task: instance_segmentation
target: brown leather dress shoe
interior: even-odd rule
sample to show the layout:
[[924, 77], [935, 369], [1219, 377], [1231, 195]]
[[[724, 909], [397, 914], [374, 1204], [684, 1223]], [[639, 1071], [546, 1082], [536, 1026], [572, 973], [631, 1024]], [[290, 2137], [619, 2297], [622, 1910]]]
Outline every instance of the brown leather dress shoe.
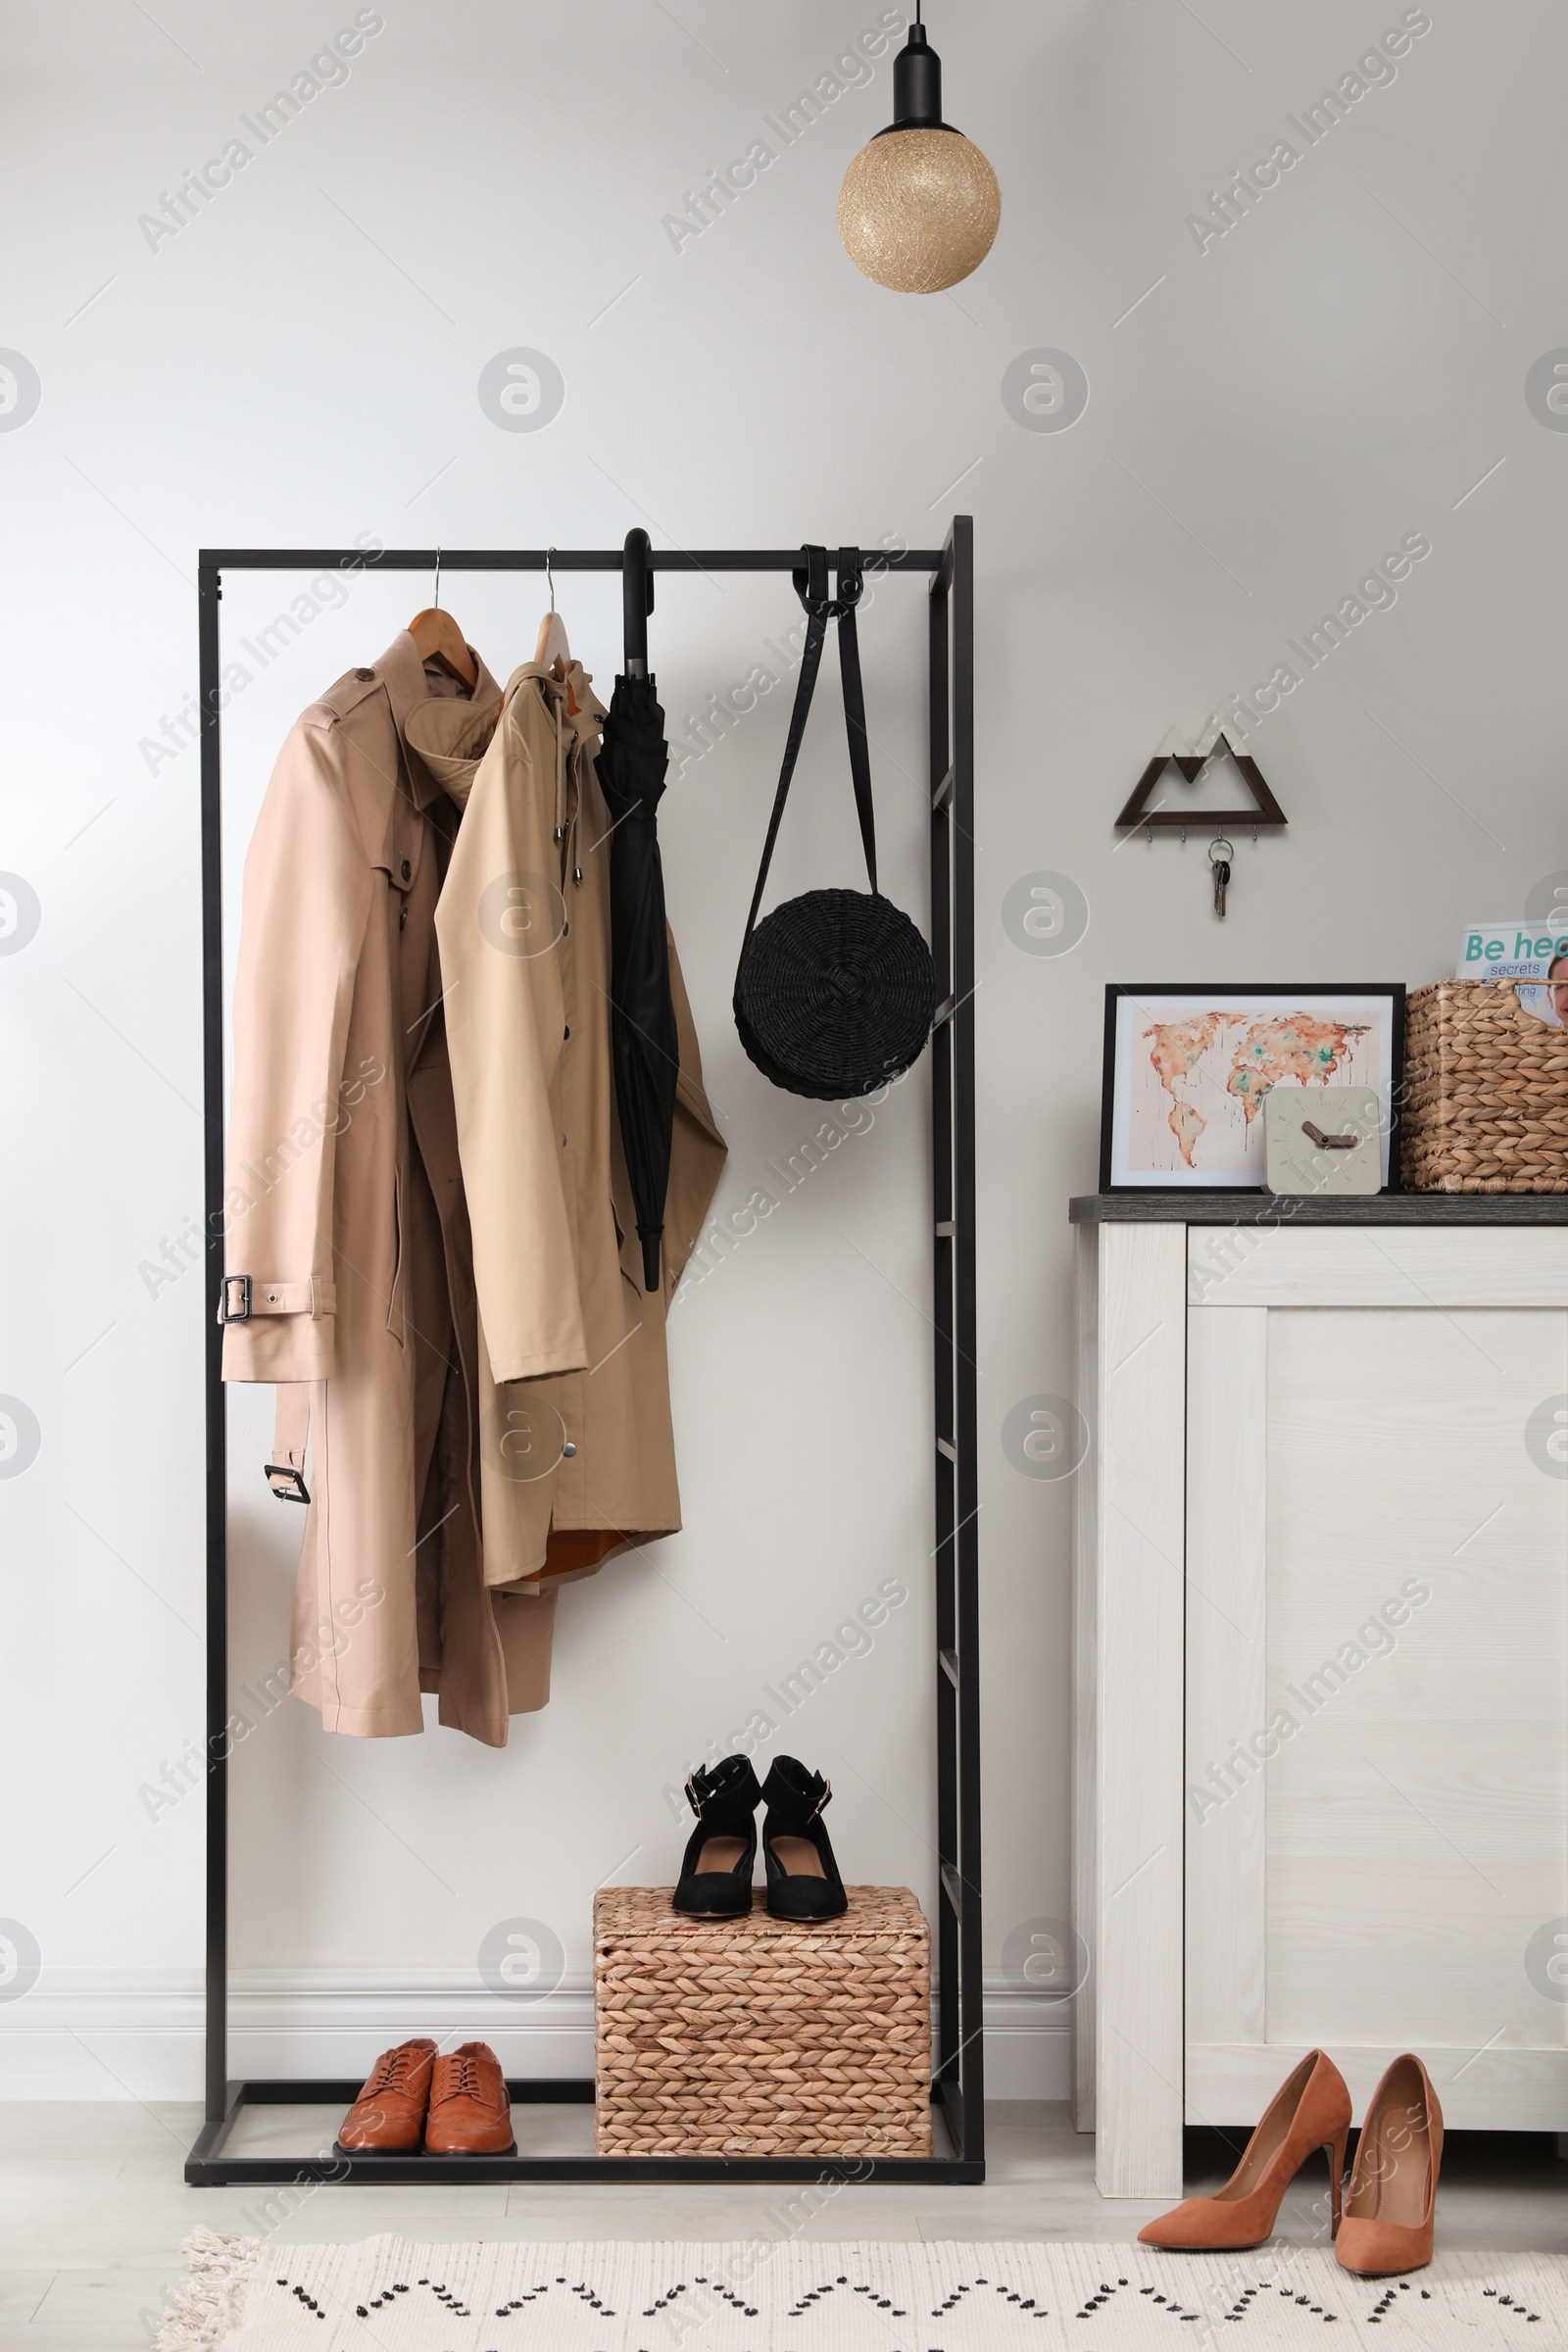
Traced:
[[418, 2150], [426, 2113], [437, 2045], [429, 2038], [415, 2038], [381, 2054], [336, 2135], [338, 2148], [346, 2152], [406, 2152]]
[[1394, 2060], [1375, 2090], [1361, 2127], [1343, 2221], [1335, 2242], [1336, 2259], [1349, 2272], [1372, 2278], [1425, 2268], [1433, 2256], [1435, 2193], [1441, 2163], [1444, 2126], [1440, 2103], [1423, 2063], [1411, 2053]]
[[1173, 2250], [1248, 2249], [1264, 2241], [1272, 2230], [1286, 2188], [1308, 2156], [1321, 2147], [1327, 2156], [1330, 2174], [1332, 2227], [1340, 2230], [1341, 2186], [1352, 2104], [1343, 2075], [1321, 2050], [1310, 2052], [1286, 2081], [1257, 2125], [1229, 2182], [1214, 2195], [1190, 2198], [1138, 2232], [1140, 2242]]
[[432, 2154], [514, 2154], [516, 2148], [511, 2119], [510, 2096], [499, 2060], [486, 2044], [472, 2040], [435, 2062], [425, 2131], [425, 2151]]

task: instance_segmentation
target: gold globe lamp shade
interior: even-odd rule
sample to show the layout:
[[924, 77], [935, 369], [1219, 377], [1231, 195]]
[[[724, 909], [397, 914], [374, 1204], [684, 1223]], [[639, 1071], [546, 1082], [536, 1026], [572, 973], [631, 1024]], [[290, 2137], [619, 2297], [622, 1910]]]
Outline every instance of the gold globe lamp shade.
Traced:
[[971, 274], [992, 247], [1001, 219], [1001, 192], [992, 167], [977, 147], [941, 118], [941, 60], [930, 47], [918, 17], [895, 65], [895, 122], [856, 156], [844, 177], [838, 203], [839, 231], [850, 258], [866, 276], [896, 292], [930, 293], [945, 290]]

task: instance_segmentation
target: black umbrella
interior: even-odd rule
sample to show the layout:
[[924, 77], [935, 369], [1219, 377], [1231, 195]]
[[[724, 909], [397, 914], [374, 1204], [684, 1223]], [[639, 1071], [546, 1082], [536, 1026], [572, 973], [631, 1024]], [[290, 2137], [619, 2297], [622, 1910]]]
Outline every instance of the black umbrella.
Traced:
[[596, 768], [613, 823], [611, 846], [612, 1046], [617, 1113], [643, 1253], [645, 1290], [657, 1290], [679, 1066], [678, 1035], [671, 996], [662, 861], [657, 830], [657, 805], [665, 788], [668, 749], [654, 681], [646, 676], [619, 676], [611, 703]]

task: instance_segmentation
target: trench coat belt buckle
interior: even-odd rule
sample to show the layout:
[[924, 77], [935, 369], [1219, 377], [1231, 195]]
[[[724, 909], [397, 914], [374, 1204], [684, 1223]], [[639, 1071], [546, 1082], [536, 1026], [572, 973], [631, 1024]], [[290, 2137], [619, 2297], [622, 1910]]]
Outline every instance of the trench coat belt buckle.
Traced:
[[274, 1498], [309, 1505], [312, 1498], [303, 1474], [311, 1419], [309, 1387], [299, 1384], [280, 1384], [276, 1391], [276, 1409], [272, 1445], [276, 1458], [263, 1463], [264, 1474]]
[[250, 1321], [252, 1312], [252, 1280], [250, 1274], [226, 1274], [222, 1282], [218, 1321], [223, 1324]]
[[309, 1505], [311, 1496], [302, 1471], [291, 1464], [268, 1462], [264, 1466], [264, 1472], [272, 1493], [276, 1498]]

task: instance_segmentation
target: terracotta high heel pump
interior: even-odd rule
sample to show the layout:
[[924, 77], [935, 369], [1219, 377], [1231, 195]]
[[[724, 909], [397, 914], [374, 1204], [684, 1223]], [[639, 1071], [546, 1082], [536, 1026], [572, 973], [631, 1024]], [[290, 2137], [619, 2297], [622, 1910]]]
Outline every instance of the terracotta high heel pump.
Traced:
[[1433, 2255], [1435, 2195], [1442, 2155], [1444, 2125], [1440, 2103], [1423, 2063], [1411, 2053], [1394, 2060], [1378, 2084], [1363, 2120], [1335, 2253], [1342, 2267], [1360, 2276], [1381, 2277], [1426, 2267]]
[[1215, 2195], [1191, 2197], [1141, 2230], [1138, 2241], [1170, 2250], [1239, 2250], [1261, 2244], [1270, 2234], [1286, 2189], [1307, 2157], [1320, 2147], [1327, 2156], [1330, 2169], [1333, 2230], [1340, 2229], [1342, 2184], [1352, 2103], [1343, 2076], [1325, 2052], [1314, 2050], [1297, 2067], [1278, 2091], [1254, 2131], [1229, 2181]]

